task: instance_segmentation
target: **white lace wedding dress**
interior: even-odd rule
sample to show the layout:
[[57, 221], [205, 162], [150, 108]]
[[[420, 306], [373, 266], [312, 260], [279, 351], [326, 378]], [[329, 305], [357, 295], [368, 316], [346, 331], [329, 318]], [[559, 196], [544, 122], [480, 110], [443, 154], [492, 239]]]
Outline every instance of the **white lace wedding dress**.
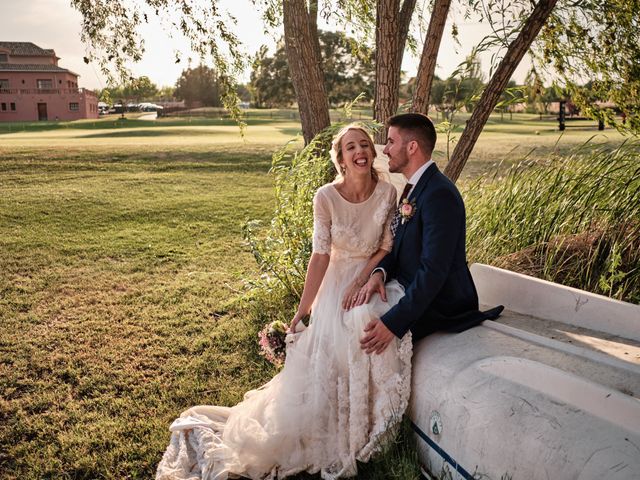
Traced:
[[379, 247], [390, 250], [392, 242], [389, 226], [396, 202], [396, 189], [388, 183], [379, 181], [372, 195], [365, 202], [354, 204], [344, 199], [332, 183], [320, 188], [314, 199], [313, 251], [330, 255], [330, 262], [313, 306], [310, 327], [290, 337], [284, 369], [265, 385], [246, 394], [242, 402], [233, 407], [199, 406], [187, 410], [171, 426], [171, 441], [157, 470], [156, 480], [193, 479], [219, 480], [241, 476], [256, 479], [277, 479], [303, 471], [320, 472], [323, 479], [354, 476], [357, 472], [356, 460], [366, 462], [394, 431], [406, 408], [409, 396], [412, 346], [409, 332], [402, 340], [395, 339], [381, 355], [368, 355], [359, 347], [364, 327], [373, 316], [380, 316], [404, 294], [396, 281], [387, 285], [387, 304], [377, 296], [367, 305], [346, 312], [340, 307], [344, 291]]

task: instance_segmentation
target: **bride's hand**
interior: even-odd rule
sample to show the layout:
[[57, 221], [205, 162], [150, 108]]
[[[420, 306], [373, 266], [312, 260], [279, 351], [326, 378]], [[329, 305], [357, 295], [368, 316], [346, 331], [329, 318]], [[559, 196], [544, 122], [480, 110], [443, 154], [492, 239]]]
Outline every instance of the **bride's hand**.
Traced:
[[304, 319], [307, 315], [298, 311], [294, 316], [289, 327], [288, 332], [289, 333], [296, 333], [296, 328], [299, 322]]
[[360, 300], [362, 288], [362, 284], [356, 278], [349, 287], [346, 291], [342, 301], [342, 307], [344, 310], [348, 310], [360, 304], [357, 302]]

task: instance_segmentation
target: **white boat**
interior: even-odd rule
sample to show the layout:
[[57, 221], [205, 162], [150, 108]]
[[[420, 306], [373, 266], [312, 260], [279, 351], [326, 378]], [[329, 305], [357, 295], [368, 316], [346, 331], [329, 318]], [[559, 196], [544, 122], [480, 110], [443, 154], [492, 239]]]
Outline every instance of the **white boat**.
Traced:
[[412, 396], [408, 413], [414, 427], [424, 476], [437, 479], [616, 480], [640, 479], [640, 306], [631, 304], [485, 265], [475, 264], [470, 268], [477, 287], [481, 305], [489, 307], [502, 304], [506, 309], [497, 321], [490, 321], [459, 334], [434, 334], [417, 343], [414, 352]]

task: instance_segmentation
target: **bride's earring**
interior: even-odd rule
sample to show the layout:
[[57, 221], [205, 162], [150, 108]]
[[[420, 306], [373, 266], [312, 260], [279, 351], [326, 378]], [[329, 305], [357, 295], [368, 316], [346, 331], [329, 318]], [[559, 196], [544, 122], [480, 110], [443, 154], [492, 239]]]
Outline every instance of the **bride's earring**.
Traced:
[[342, 175], [344, 176], [346, 173], [346, 169], [344, 165], [342, 165], [344, 164], [340, 165], [340, 170]]

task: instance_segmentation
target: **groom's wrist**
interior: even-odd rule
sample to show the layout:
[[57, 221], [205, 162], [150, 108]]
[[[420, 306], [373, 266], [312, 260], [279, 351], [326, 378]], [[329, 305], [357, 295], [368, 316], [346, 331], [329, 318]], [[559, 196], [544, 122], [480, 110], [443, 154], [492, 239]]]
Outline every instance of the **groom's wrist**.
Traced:
[[381, 267], [375, 267], [370, 276], [370, 278], [374, 276], [377, 273], [381, 273], [383, 277], [383, 283], [386, 283], [386, 279], [387, 275], [385, 269]]

